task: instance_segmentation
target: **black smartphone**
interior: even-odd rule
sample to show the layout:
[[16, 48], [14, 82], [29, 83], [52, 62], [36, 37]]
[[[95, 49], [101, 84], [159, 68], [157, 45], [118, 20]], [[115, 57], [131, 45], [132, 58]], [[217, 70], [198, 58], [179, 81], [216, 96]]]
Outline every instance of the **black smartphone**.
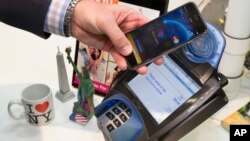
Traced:
[[197, 38], [207, 33], [207, 27], [197, 7], [193, 2], [189, 2], [157, 18], [134, 30], [127, 33], [125, 33], [133, 48], [133, 52], [130, 55], [125, 57], [126, 60], [130, 69], [135, 69], [140, 66], [147, 64], [151, 62], [158, 57], [171, 52], [175, 50]]

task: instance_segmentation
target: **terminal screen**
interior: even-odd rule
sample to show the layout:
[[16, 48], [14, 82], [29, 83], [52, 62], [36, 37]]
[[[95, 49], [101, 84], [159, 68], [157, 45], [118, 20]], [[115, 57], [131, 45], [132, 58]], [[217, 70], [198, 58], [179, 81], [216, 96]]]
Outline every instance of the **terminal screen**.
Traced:
[[145, 75], [138, 75], [128, 82], [128, 85], [133, 92], [138, 98], [141, 102], [158, 124], [160, 124], [179, 107], [187, 100], [191, 97], [198, 91], [202, 88], [183, 70], [168, 56], [164, 56], [165, 61], [162, 65], [158, 66], [152, 63], [152, 64], [148, 66], [148, 73]]

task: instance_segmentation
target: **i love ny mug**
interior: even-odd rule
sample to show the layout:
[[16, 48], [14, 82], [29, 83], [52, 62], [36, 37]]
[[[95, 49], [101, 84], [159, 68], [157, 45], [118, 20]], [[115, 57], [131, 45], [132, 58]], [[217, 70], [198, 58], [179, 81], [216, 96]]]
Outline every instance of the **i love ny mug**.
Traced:
[[[14, 99], [9, 102], [8, 107], [8, 112], [11, 118], [18, 120], [24, 118], [28, 121], [27, 122], [33, 125], [45, 125], [49, 123], [53, 120], [55, 116], [52, 93], [50, 87], [44, 84], [32, 84], [24, 89], [21, 94], [21, 99]], [[17, 108], [15, 109], [11, 107], [15, 106], [15, 105], [24, 107], [24, 111], [20, 112], [21, 111], [17, 112]]]

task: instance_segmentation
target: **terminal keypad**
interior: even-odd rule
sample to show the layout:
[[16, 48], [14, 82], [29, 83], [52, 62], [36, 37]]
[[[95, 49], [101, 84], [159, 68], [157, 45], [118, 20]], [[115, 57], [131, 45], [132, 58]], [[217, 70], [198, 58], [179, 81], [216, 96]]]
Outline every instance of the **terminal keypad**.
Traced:
[[132, 113], [130, 108], [123, 102], [119, 102], [119, 103], [110, 109], [105, 113], [105, 116], [111, 121], [107, 123], [106, 129], [110, 132], [111, 132], [117, 128], [118, 128], [124, 124], [131, 116]]

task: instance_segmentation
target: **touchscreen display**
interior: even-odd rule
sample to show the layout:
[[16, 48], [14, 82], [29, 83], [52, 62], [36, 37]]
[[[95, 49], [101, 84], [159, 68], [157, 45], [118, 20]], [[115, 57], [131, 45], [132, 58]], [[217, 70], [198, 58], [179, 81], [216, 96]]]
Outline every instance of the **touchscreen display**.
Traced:
[[158, 124], [162, 123], [164, 120], [194, 94], [202, 88], [186, 73], [168, 56], [164, 56], [165, 62], [161, 66], [157, 66], [153, 64], [148, 66], [149, 72], [145, 75], [138, 75], [128, 82], [128, 85], [144, 106], [148, 110], [152, 117], [156, 120]]

